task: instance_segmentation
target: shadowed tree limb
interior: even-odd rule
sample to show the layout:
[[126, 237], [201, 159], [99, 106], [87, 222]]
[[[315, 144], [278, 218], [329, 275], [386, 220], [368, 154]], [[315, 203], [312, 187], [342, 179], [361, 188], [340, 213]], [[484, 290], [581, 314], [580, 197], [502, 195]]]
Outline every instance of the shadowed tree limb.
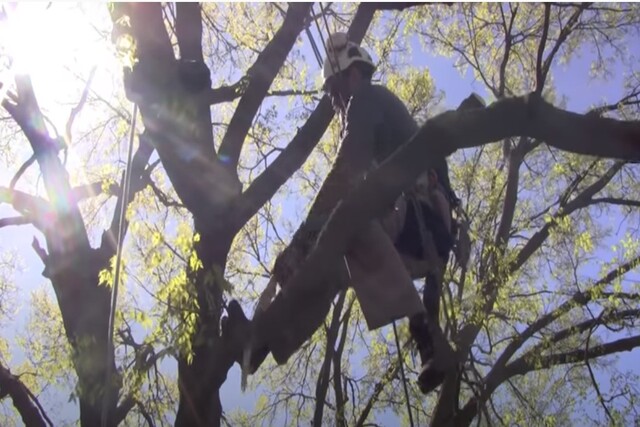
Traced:
[[9, 226], [13, 226], [24, 225], [32, 223], [32, 221], [25, 217], [21, 216], [16, 216], [12, 217], [0, 218], [0, 228]]
[[220, 146], [219, 153], [220, 158], [224, 158], [226, 163], [229, 167], [236, 168], [244, 141], [255, 116], [267, 93], [269, 88], [283, 65], [298, 36], [302, 30], [308, 16], [312, 3], [290, 3], [283, 24], [266, 46], [259, 54], [255, 62], [248, 71], [246, 77], [248, 81], [247, 85], [230, 122]]
[[38, 427], [53, 426], [53, 425], [42, 409], [36, 398], [20, 380], [17, 376], [13, 375], [9, 370], [0, 365], [0, 398], [7, 396], [11, 397], [14, 406], [20, 415], [26, 427]]

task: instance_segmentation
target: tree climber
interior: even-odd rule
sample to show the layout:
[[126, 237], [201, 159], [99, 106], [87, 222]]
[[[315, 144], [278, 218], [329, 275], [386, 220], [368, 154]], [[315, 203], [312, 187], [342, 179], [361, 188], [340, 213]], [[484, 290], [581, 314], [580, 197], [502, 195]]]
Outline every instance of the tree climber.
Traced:
[[[370, 330], [376, 329], [403, 317], [410, 318], [410, 332], [418, 347], [423, 366], [418, 382], [424, 394], [441, 384], [445, 372], [455, 364], [452, 352], [437, 323], [437, 313], [428, 315], [407, 268], [394, 244], [403, 229], [407, 207], [404, 197], [400, 197], [385, 217], [371, 222], [351, 242], [345, 255], [345, 264], [333, 266], [322, 286], [310, 290], [287, 286], [287, 282], [311, 250], [321, 230], [335, 207], [357, 183], [366, 178], [366, 174], [387, 158], [419, 129], [401, 100], [384, 87], [371, 84], [371, 78], [376, 67], [367, 51], [348, 40], [345, 33], [331, 35], [327, 45], [328, 54], [324, 64], [324, 89], [341, 121], [341, 145], [335, 162], [313, 203], [306, 220], [294, 235], [290, 244], [277, 258], [267, 293], [275, 293], [275, 282], [283, 287], [271, 304], [262, 300], [250, 326], [237, 302], [231, 301], [228, 308], [229, 318], [223, 327], [237, 331], [230, 334], [251, 334], [251, 340], [244, 355], [243, 367], [253, 374], [270, 351], [277, 363], [283, 364], [313, 334], [326, 318], [334, 298], [340, 290], [352, 284]], [[423, 207], [432, 206], [432, 216], [443, 215], [438, 226], [446, 228], [441, 234], [451, 240], [451, 214], [447, 197], [450, 191], [446, 159], [428, 159], [431, 166], [425, 181], [416, 185], [416, 193], [425, 198]], [[442, 258], [448, 257], [451, 243], [442, 248]], [[412, 244], [410, 236], [405, 236], [405, 243]], [[424, 239], [425, 233], [416, 235]]]

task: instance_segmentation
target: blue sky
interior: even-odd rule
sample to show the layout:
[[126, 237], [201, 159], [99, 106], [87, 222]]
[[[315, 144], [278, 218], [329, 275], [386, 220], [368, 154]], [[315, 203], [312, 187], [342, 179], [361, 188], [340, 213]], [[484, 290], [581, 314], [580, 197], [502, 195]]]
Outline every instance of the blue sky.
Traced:
[[[557, 66], [553, 69], [556, 86], [561, 94], [566, 95], [568, 109], [575, 111], [585, 111], [593, 104], [605, 99], [611, 102], [619, 99], [623, 92], [621, 79], [624, 69], [615, 70], [613, 78], [605, 80], [593, 80], [588, 76], [591, 54], [586, 50], [582, 55], [573, 59], [567, 66]], [[23, 271], [16, 273], [15, 282], [20, 291], [16, 293], [16, 315], [10, 323], [10, 328], [15, 331], [21, 331], [26, 323], [30, 294], [32, 290], [41, 288], [50, 289], [50, 285], [41, 275], [42, 263], [31, 248], [31, 241], [34, 235], [40, 237], [31, 226], [0, 228], [0, 244], [3, 250], [14, 250], [18, 252], [25, 267]], [[432, 75], [437, 89], [445, 92], [444, 105], [448, 108], [453, 108], [472, 91], [485, 94], [482, 83], [474, 81], [470, 72], [461, 77], [454, 68], [450, 59], [434, 56], [423, 52], [415, 42], [413, 64], [419, 67], [427, 67]], [[228, 379], [221, 391], [223, 406], [228, 412], [238, 407], [252, 411], [258, 395], [254, 392], [240, 393], [239, 367], [235, 366], [229, 373]], [[60, 405], [50, 405], [57, 406], [57, 414], [52, 414], [54, 419], [63, 420], [74, 420], [77, 416], [77, 410], [72, 404]], [[625, 353], [620, 356], [620, 368], [635, 368], [634, 362], [637, 357], [637, 352]], [[392, 413], [386, 415], [377, 421], [383, 425], [395, 425], [397, 421]], [[13, 171], [6, 171], [0, 167], [0, 184], [7, 185]], [[0, 205], [0, 217], [11, 216], [13, 211], [5, 205]], [[309, 67], [311, 71], [320, 72], [313, 56], [309, 53], [307, 57], [312, 61]], [[19, 364], [22, 355], [16, 351], [10, 367]], [[637, 40], [632, 40], [629, 45], [639, 47]], [[607, 374], [597, 374], [604, 380], [608, 379]], [[308, 50], [308, 41], [305, 36], [305, 46]], [[595, 266], [593, 274], [598, 273]], [[602, 253], [602, 257], [610, 255]], [[173, 364], [167, 363], [168, 367]]]

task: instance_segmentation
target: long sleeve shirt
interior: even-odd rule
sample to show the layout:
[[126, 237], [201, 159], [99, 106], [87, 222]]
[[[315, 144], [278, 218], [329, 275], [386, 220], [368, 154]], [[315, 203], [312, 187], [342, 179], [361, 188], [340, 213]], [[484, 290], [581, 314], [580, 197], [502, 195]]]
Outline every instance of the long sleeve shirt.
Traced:
[[[294, 255], [295, 260], [278, 260], [274, 269], [275, 277], [282, 276], [285, 281], [292, 268], [308, 254], [322, 228], [339, 201], [345, 197], [354, 186], [358, 184], [375, 165], [384, 161], [399, 147], [410, 139], [419, 128], [401, 100], [385, 87], [364, 82], [354, 92], [347, 106], [339, 151], [333, 166], [316, 197], [310, 209], [305, 221], [294, 235], [291, 243], [283, 255], [285, 257]], [[448, 185], [448, 174], [446, 161], [443, 157], [436, 163], [436, 169]], [[280, 265], [284, 261], [286, 265]]]

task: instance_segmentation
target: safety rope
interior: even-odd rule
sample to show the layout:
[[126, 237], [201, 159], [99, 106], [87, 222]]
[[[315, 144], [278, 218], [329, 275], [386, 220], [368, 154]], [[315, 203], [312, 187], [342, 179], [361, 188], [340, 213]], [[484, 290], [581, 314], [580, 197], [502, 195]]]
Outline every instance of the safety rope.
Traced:
[[133, 107], [128, 144], [128, 153], [123, 186], [121, 197], [121, 204], [118, 219], [118, 232], [116, 244], [116, 256], [115, 267], [110, 307], [106, 358], [107, 364], [105, 378], [105, 384], [101, 417], [101, 427], [107, 427], [109, 407], [109, 394], [112, 371], [112, 366], [116, 361], [111, 361], [112, 353], [115, 360], [113, 340], [115, 319], [117, 304], [118, 288], [120, 276], [122, 252], [122, 245], [124, 237], [124, 226], [130, 190], [131, 178], [131, 170], [133, 155], [133, 145], [135, 133], [137, 111], [138, 113], [137, 104], [133, 103]]
[[398, 355], [398, 359], [404, 391], [405, 395], [406, 403], [410, 426], [414, 427], [414, 425], [411, 408], [410, 402], [410, 398], [407, 385], [407, 382], [404, 369], [404, 363], [397, 331], [395, 319], [392, 323]]

